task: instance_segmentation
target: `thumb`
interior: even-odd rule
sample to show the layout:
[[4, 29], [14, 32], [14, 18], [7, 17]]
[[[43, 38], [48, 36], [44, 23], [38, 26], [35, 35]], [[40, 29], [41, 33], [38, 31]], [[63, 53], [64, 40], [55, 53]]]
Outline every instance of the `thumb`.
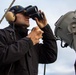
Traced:
[[39, 23], [39, 21], [36, 17], [35, 20], [38, 25]]

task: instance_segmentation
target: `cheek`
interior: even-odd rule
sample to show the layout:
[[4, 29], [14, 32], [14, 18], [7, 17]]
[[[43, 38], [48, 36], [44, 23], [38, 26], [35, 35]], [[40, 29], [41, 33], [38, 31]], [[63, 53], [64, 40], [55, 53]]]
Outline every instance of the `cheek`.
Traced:
[[19, 18], [19, 20], [17, 21], [22, 22], [23, 20], [23, 18]]
[[22, 17], [18, 17], [17, 19], [17, 23], [19, 23], [23, 22], [23, 18]]
[[17, 15], [17, 19], [16, 23], [24, 24], [29, 25], [29, 20], [22, 15]]

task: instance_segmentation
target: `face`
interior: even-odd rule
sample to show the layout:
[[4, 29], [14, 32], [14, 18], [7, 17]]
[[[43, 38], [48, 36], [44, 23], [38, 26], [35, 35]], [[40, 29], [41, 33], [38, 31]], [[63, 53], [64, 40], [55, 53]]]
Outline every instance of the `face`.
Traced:
[[19, 25], [23, 25], [24, 26], [29, 27], [30, 23], [29, 25], [29, 16], [24, 16], [23, 14], [19, 13], [17, 14], [16, 15], [17, 19], [15, 23], [15, 24]]

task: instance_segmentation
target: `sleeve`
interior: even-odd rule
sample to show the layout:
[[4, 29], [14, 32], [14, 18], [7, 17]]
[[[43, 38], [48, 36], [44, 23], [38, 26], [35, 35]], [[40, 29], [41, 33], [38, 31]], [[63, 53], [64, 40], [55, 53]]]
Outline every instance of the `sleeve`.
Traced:
[[41, 40], [43, 40], [43, 44], [38, 44], [37, 48], [38, 47], [37, 49], [39, 50], [39, 63], [53, 63], [57, 58], [57, 45], [56, 40], [51, 29], [49, 25], [46, 25], [42, 30], [44, 31], [43, 35], [43, 39]]
[[5, 37], [0, 34], [0, 65], [3, 64], [8, 64], [16, 61], [20, 59], [21, 59], [21, 56], [22, 58], [25, 54], [26, 53], [28, 52], [33, 45], [32, 41], [28, 38], [26, 37], [25, 37], [18, 41], [12, 44], [8, 45], [7, 46], [6, 38], [7, 37]]

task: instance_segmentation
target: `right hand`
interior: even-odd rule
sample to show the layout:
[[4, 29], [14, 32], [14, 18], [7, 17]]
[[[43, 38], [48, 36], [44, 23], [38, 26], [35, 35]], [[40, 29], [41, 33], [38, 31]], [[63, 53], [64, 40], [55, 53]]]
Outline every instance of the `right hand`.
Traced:
[[43, 36], [42, 37], [43, 32], [38, 26], [36, 27], [34, 27], [30, 33], [29, 33], [27, 37], [31, 39], [33, 43], [33, 45], [34, 45], [38, 43], [39, 43], [39, 41]]
[[42, 13], [43, 17], [43, 19], [39, 20], [37, 19], [39, 18], [35, 18], [35, 20], [37, 24], [40, 28], [44, 28], [48, 23], [47, 22], [46, 15], [45, 17], [44, 11], [43, 13], [40, 9], [39, 12]]

